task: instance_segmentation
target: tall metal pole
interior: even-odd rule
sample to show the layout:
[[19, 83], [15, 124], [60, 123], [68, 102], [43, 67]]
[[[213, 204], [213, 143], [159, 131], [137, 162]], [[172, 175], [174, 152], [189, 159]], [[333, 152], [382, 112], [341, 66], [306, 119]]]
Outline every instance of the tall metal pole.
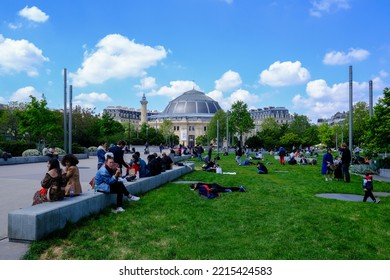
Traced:
[[228, 112], [227, 110], [226, 117], [227, 115], [226, 119], [227, 117], [226, 124], [226, 135], [227, 147], [226, 151], [228, 152], [229, 148], [229, 128], [228, 130], [229, 122], [229, 117]]
[[219, 156], [219, 120], [217, 120], [217, 153]]
[[73, 90], [72, 85], [70, 85], [69, 102], [69, 152], [67, 153], [72, 154], [72, 98]]
[[63, 114], [64, 122], [63, 128], [64, 126], [64, 148], [63, 146], [65, 153], [67, 150], [67, 70], [68, 69], [64, 68], [64, 110]]
[[373, 115], [373, 83], [371, 79], [369, 82], [369, 116], [372, 117]]
[[350, 151], [352, 151], [353, 139], [353, 131], [352, 133], [353, 125], [353, 108], [352, 104], [353, 100], [353, 86], [352, 82], [353, 78], [352, 77], [353, 75], [352, 70], [352, 66], [349, 66], [349, 113], [349, 147]]

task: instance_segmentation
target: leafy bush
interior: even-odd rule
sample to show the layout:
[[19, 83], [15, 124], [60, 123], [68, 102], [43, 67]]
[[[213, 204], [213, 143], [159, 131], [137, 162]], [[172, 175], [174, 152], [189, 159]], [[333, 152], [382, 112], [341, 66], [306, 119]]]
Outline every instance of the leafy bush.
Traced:
[[[64, 150], [62, 148], [56, 147], [55, 148], [56, 153], [62, 155], [66, 154]], [[46, 155], [49, 151], [49, 148], [43, 148], [42, 153], [42, 155]]]
[[56, 147], [55, 146], [55, 150], [56, 150], [58, 154], [63, 155], [67, 154], [66, 153], [62, 148]]
[[97, 147], [96, 146], [92, 146], [88, 148], [88, 151], [91, 152], [96, 152], [97, 151]]
[[36, 156], [40, 156], [41, 154], [39, 150], [35, 149], [27, 149], [29, 150], [25, 150], [22, 154], [22, 157]]
[[3, 151], [10, 153], [14, 156], [21, 156], [24, 151], [28, 149], [34, 149], [36, 148], [36, 144], [34, 143], [29, 143], [22, 141], [8, 141], [6, 142], [0, 142], [0, 146], [2, 151], [5, 152]]
[[85, 147], [83, 147], [79, 145], [76, 143], [72, 145], [72, 153], [75, 154], [83, 154], [88, 152], [87, 148]]

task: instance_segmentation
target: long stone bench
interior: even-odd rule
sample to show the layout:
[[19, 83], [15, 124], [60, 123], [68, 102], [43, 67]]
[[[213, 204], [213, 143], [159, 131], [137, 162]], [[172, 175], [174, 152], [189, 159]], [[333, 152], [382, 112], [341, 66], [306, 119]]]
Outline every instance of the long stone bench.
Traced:
[[[6, 160], [6, 161], [2, 158], [0, 158], [0, 166], [2, 165], [6, 165], [25, 164], [30, 163], [47, 162], [49, 158], [48, 156], [30, 156], [26, 157], [13, 157]], [[89, 154], [75, 154], [75, 157], [76, 155], [78, 159], [85, 159], [89, 158]], [[59, 155], [58, 157], [60, 161], [64, 155]]]
[[[64, 228], [68, 222], [74, 223], [85, 217], [98, 213], [103, 209], [108, 207], [116, 202], [116, 194], [107, 194], [96, 192], [89, 190], [76, 197], [66, 198], [61, 201], [44, 203], [16, 210], [8, 213], [8, 237], [10, 241], [17, 242], [29, 242], [42, 239], [54, 231]], [[166, 183], [174, 180], [194, 170], [194, 163], [184, 163], [184, 166], [174, 166], [172, 170], [168, 170], [156, 176], [138, 179], [137, 181], [131, 182], [126, 186], [130, 193], [135, 194], [140, 194], [145, 193]]]

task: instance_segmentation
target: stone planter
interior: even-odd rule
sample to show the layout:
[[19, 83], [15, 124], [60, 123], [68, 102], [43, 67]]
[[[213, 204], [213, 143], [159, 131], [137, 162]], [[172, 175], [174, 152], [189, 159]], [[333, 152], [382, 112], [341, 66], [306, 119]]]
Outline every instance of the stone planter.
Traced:
[[[9, 159], [6, 161], [5, 162], [3, 158], [0, 158], [0, 165], [9, 165], [20, 164], [31, 163], [44, 162], [48, 161], [49, 157], [47, 156], [31, 156], [29, 157], [13, 157]], [[89, 158], [89, 154], [75, 154], [75, 157], [76, 155], [78, 159], [85, 159]], [[63, 156], [64, 155], [59, 155], [59, 160], [61, 160]]]
[[385, 169], [381, 168], [380, 170], [379, 168], [379, 172], [380, 176], [390, 178], [390, 169]]

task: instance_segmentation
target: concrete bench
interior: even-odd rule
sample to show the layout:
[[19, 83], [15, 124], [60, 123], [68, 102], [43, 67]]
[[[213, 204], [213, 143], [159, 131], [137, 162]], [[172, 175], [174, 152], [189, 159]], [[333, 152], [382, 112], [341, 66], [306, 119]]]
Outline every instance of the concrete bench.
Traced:
[[[31, 163], [46, 162], [50, 159], [49, 158], [48, 156], [30, 156], [26, 157], [13, 157], [6, 160], [8, 161], [6, 161], [2, 158], [0, 158], [0, 166], [3, 165], [7, 165], [24, 164]], [[75, 157], [76, 155], [78, 159], [85, 159], [89, 158], [89, 154], [75, 154]], [[60, 155], [58, 157], [60, 161], [62, 159], [64, 155]]]
[[[78, 196], [70, 198], [65, 198], [63, 201], [49, 202], [16, 210], [8, 213], [8, 237], [10, 241], [19, 242], [29, 242], [42, 239], [54, 231], [64, 228], [68, 222], [74, 223], [85, 217], [98, 213], [111, 205], [116, 203], [116, 194], [96, 193], [91, 189]], [[145, 193], [166, 183], [174, 180], [194, 170], [194, 163], [184, 163], [184, 166], [174, 166], [172, 170], [168, 170], [156, 176], [138, 179], [137, 181], [131, 182], [126, 186], [130, 193], [135, 194], [140, 194]]]

